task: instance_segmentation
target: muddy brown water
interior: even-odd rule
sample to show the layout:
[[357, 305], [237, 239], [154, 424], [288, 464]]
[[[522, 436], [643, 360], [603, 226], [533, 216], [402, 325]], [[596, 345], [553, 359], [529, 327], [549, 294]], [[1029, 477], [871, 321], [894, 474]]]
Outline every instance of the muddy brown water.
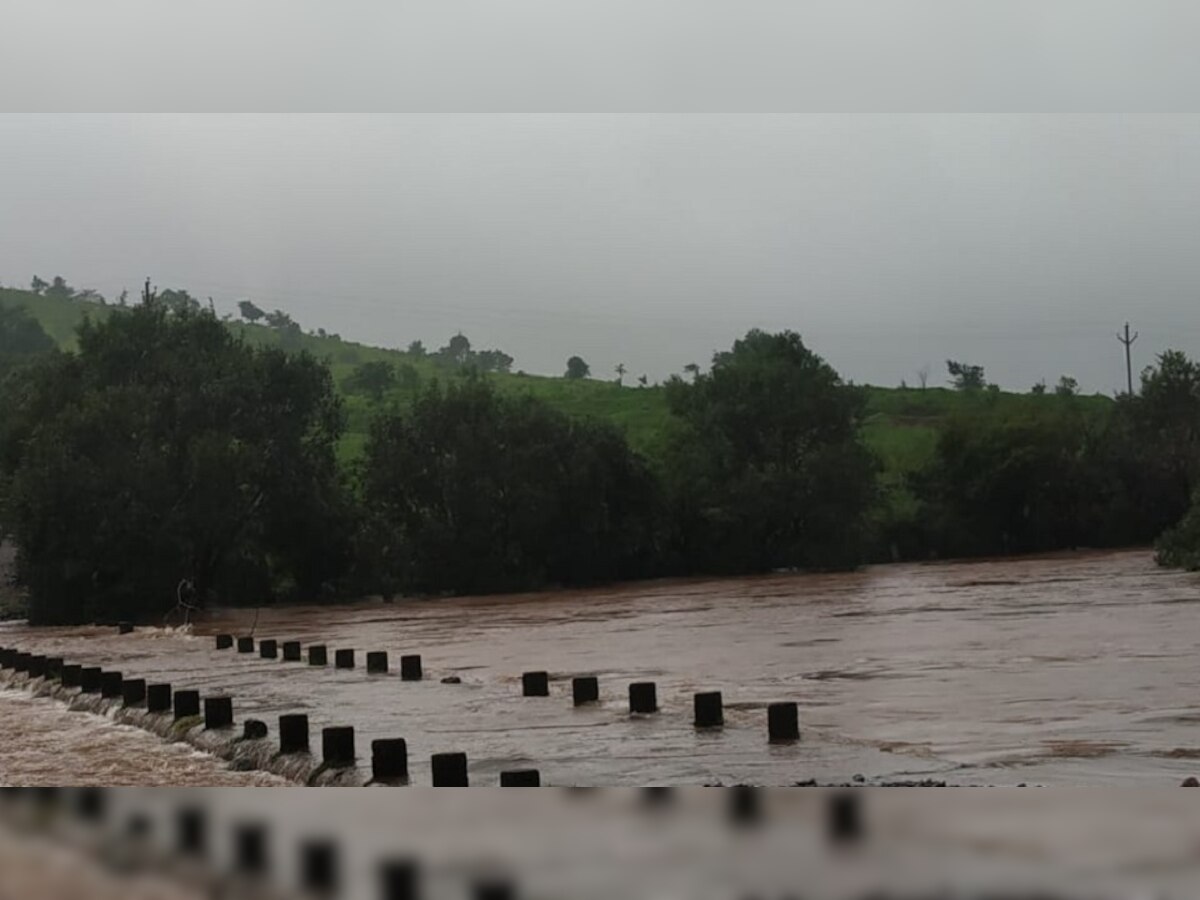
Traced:
[[[1149, 551], [948, 564], [880, 566], [852, 574], [640, 583], [585, 591], [330, 607], [229, 611], [212, 616], [191, 630], [143, 629], [122, 637], [110, 628], [31, 629], [19, 624], [0, 626], [0, 644], [120, 670], [131, 676], [233, 697], [236, 719], [264, 718], [275, 740], [278, 715], [305, 711], [312, 721], [314, 748], [325, 725], [354, 725], [359, 759], [369, 759], [371, 739], [403, 736], [408, 741], [413, 783], [428, 784], [430, 754], [458, 750], [469, 754], [472, 784], [495, 784], [502, 769], [537, 767], [545, 783], [565, 785], [752, 783], [780, 786], [812, 778], [824, 781], [940, 778], [955, 784], [1171, 785], [1200, 770], [1200, 577], [1157, 568]], [[21, 724], [43, 715], [70, 717], [84, 730], [118, 726], [41, 699], [32, 702], [0, 694], [0, 782], [21, 784], [35, 770], [40, 783], [104, 780], [121, 753], [152, 759], [171, 751], [146, 734], [101, 741], [57, 762]], [[212, 634], [251, 632], [257, 637], [328, 644], [329, 668], [215, 650]], [[803, 740], [793, 746], [767, 744], [766, 704], [780, 699], [799, 702]], [[692, 694], [706, 689], [723, 691], [726, 723], [718, 732], [697, 732], [692, 726]], [[642, 719], [628, 715], [627, 685], [643, 679], [657, 682], [661, 712]], [[603, 701], [596, 707], [571, 708], [570, 676], [597, 674]], [[522, 698], [520, 673], [545, 669], [552, 675], [550, 698]], [[162, 764], [185, 784], [212, 760], [189, 752]], [[395, 670], [403, 653], [422, 654], [426, 680], [403, 683]], [[388, 650], [394, 673], [380, 677], [364, 671], [367, 650]], [[333, 650], [356, 649], [355, 670], [333, 669]], [[224, 772], [222, 777], [254, 779], [254, 774]]]

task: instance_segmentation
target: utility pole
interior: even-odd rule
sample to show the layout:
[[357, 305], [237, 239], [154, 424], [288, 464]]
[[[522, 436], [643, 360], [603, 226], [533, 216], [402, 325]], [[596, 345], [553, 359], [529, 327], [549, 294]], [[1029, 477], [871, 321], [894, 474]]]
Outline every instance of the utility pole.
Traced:
[[1127, 371], [1127, 383], [1128, 395], [1132, 397], [1133, 393], [1132, 371], [1131, 358], [1131, 345], [1137, 340], [1139, 333], [1135, 332], [1131, 338], [1129, 322], [1124, 324], [1124, 334], [1119, 333], [1116, 335], [1119, 342], [1123, 344], [1125, 348], [1126, 363]]

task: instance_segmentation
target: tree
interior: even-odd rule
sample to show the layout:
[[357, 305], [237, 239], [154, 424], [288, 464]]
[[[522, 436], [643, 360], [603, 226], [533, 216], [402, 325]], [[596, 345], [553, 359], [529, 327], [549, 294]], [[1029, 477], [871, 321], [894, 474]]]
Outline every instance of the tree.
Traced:
[[570, 379], [580, 379], [587, 378], [590, 374], [590, 368], [586, 362], [579, 356], [573, 356], [568, 359], [566, 371], [564, 377]]
[[623, 378], [627, 371], [626, 367], [623, 363], [619, 363], [613, 368], [617, 376], [617, 382], [618, 386], [623, 385]]
[[0, 375], [19, 363], [27, 361], [34, 357], [54, 350], [56, 346], [52, 338], [45, 332], [40, 323], [22, 307], [11, 307], [0, 305]]
[[532, 397], [505, 397], [477, 376], [442, 387], [435, 383], [425, 390], [407, 413], [382, 416], [372, 425], [359, 486], [366, 508], [359, 555], [379, 567], [374, 574], [379, 592], [480, 592], [531, 588], [549, 584], [574, 584], [634, 576], [648, 571], [654, 560], [654, 522], [656, 490], [648, 469], [613, 426], [573, 420]]
[[835, 371], [791, 332], [772, 334], [753, 330], [726, 352], [715, 354], [711, 370], [690, 384], [676, 376], [667, 383], [667, 404], [676, 421], [664, 469], [677, 530], [677, 547], [687, 570], [730, 572], [761, 571], [779, 567], [837, 568], [857, 563], [865, 550], [866, 513], [874, 497], [875, 461], [860, 439], [859, 425], [866, 403], [862, 390], [844, 385]]
[[949, 420], [939, 436], [933, 460], [910, 479], [914, 492], [923, 505], [921, 516], [931, 534], [931, 543], [941, 554], [952, 556], [1034, 552], [1103, 543], [1102, 502], [1098, 502], [1108, 489], [1099, 466], [1093, 465], [1092, 449], [1099, 436], [1093, 425], [1067, 407], [1039, 407], [1019, 418], [971, 415]]
[[499, 350], [484, 350], [474, 354], [474, 363], [481, 372], [498, 372], [505, 373], [509, 372], [514, 361], [513, 357]]
[[63, 299], [70, 299], [75, 295], [75, 291], [65, 280], [62, 276], [54, 276], [52, 282], [45, 290], [45, 295], [49, 297], [55, 297]]
[[692, 375], [693, 381], [698, 377], [701, 368], [695, 363], [690, 363], [684, 366], [684, 372]]
[[40, 295], [44, 293], [49, 286], [49, 284], [38, 276], [36, 275], [32, 277], [30, 288], [31, 292]]
[[414, 340], [408, 345], [407, 352], [410, 355], [420, 358], [426, 357], [427, 352], [421, 340]]
[[460, 332], [450, 338], [446, 346], [439, 349], [437, 356], [441, 361], [452, 366], [459, 367], [466, 366], [471, 360], [471, 344], [469, 339]]
[[648, 379], [647, 375], [643, 374], [637, 378], [639, 387], [643, 388], [647, 387], [648, 383]]
[[1079, 390], [1077, 380], [1073, 377], [1064, 375], [1060, 377], [1059, 381], [1055, 388], [1055, 395], [1062, 397], [1069, 397], [1076, 396]]
[[198, 312], [201, 308], [200, 301], [191, 296], [187, 290], [177, 289], [164, 289], [157, 294], [157, 300], [173, 312]]
[[288, 314], [278, 309], [264, 314], [266, 325], [271, 328], [284, 332], [292, 331], [296, 332], [300, 332], [300, 326]]
[[921, 390], [926, 390], [930, 371], [929, 365], [923, 365], [917, 372]]
[[265, 317], [266, 313], [249, 299], [238, 301], [238, 307], [241, 317], [252, 324], [256, 323]]
[[364, 394], [370, 397], [373, 401], [378, 402], [382, 399], [383, 395], [395, 385], [397, 380], [395, 370], [391, 363], [380, 360], [366, 362], [356, 367], [346, 381], [346, 386], [351, 392]]
[[1034, 384], [1031, 388], [1030, 393], [1034, 395], [1044, 395], [1047, 390], [1047, 385], [1044, 379]]
[[121, 617], [158, 621], [175, 605], [177, 584], [190, 580], [201, 603], [216, 595], [226, 602], [263, 602], [273, 596], [315, 598], [331, 585], [348, 563], [350, 513], [337, 476], [334, 448], [342, 428], [341, 410], [327, 369], [311, 357], [243, 344], [208, 311], [169, 307], [150, 296], [148, 304], [114, 312], [101, 323], [85, 320], [78, 333], [78, 351], [53, 356], [5, 385], [5, 425], [0, 431], [0, 494], [7, 498], [0, 521], [18, 548], [18, 575], [30, 592], [30, 613], [33, 623], [74, 623]]
[[959, 362], [947, 359], [947, 369], [952, 378], [951, 383], [956, 390], [965, 391], [982, 389], [986, 384], [985, 380], [984, 367]]
[[1119, 407], [1128, 419], [1130, 427], [1143, 446], [1154, 449], [1145, 462], [1173, 485], [1173, 493], [1187, 501], [1195, 497], [1200, 478], [1200, 366], [1180, 351], [1169, 350], [1158, 356], [1157, 365], [1143, 370], [1140, 396], [1129, 399]]

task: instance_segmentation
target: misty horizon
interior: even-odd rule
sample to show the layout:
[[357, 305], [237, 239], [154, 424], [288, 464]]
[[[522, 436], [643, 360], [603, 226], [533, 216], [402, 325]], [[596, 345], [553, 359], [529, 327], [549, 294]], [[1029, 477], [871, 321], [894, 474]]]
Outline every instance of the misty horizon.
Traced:
[[1135, 375], [1166, 348], [1195, 352], [1194, 302], [1200, 275], [1189, 241], [1198, 213], [1186, 201], [1199, 180], [1200, 121], [1193, 116], [671, 116], [56, 116], [0, 118], [8, 162], [0, 177], [8, 214], [0, 220], [0, 283], [25, 288], [34, 274], [98, 290], [111, 300], [126, 288], [135, 299], [146, 275], [158, 286], [184, 289], [231, 315], [242, 298], [290, 313], [307, 330], [323, 329], [363, 343], [402, 349], [415, 339], [434, 349], [460, 330], [478, 347], [497, 347], [515, 356], [514, 370], [561, 376], [568, 356], [582, 355], [596, 378], [610, 379], [618, 362], [656, 382], [710, 358], [752, 328], [797, 331], [850, 382], [917, 385], [919, 369], [928, 365], [930, 386], [946, 384], [945, 359], [981, 364], [991, 382], [1017, 392], [1070, 374], [1086, 393], [1124, 390], [1124, 352], [1115, 335], [1127, 319], [1142, 336], [1133, 348]]

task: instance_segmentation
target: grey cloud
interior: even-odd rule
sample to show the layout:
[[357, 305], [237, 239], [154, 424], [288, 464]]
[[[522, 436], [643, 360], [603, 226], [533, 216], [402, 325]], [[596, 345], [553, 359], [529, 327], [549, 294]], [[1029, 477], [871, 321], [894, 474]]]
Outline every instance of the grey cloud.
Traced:
[[436, 345], [461, 328], [479, 345], [504, 347], [526, 370], [557, 374], [571, 353], [581, 353], [601, 375], [620, 362], [655, 379], [707, 358], [752, 326], [796, 328], [850, 379], [885, 384], [914, 381], [919, 367], [959, 356], [986, 365], [990, 378], [1015, 389], [1070, 372], [1089, 390], [1111, 391], [1121, 385], [1123, 359], [1112, 332], [1128, 318], [1142, 331], [1137, 362], [1170, 345], [1196, 353], [1200, 259], [1192, 245], [1200, 227], [1200, 120], [1193, 116], [789, 115], [9, 116], [0, 117], [0, 279], [9, 284], [58, 273], [113, 294], [151, 274], [159, 284], [185, 287], [229, 310], [241, 296], [288, 309], [301, 323], [371, 342], [400, 346], [417, 337]]

